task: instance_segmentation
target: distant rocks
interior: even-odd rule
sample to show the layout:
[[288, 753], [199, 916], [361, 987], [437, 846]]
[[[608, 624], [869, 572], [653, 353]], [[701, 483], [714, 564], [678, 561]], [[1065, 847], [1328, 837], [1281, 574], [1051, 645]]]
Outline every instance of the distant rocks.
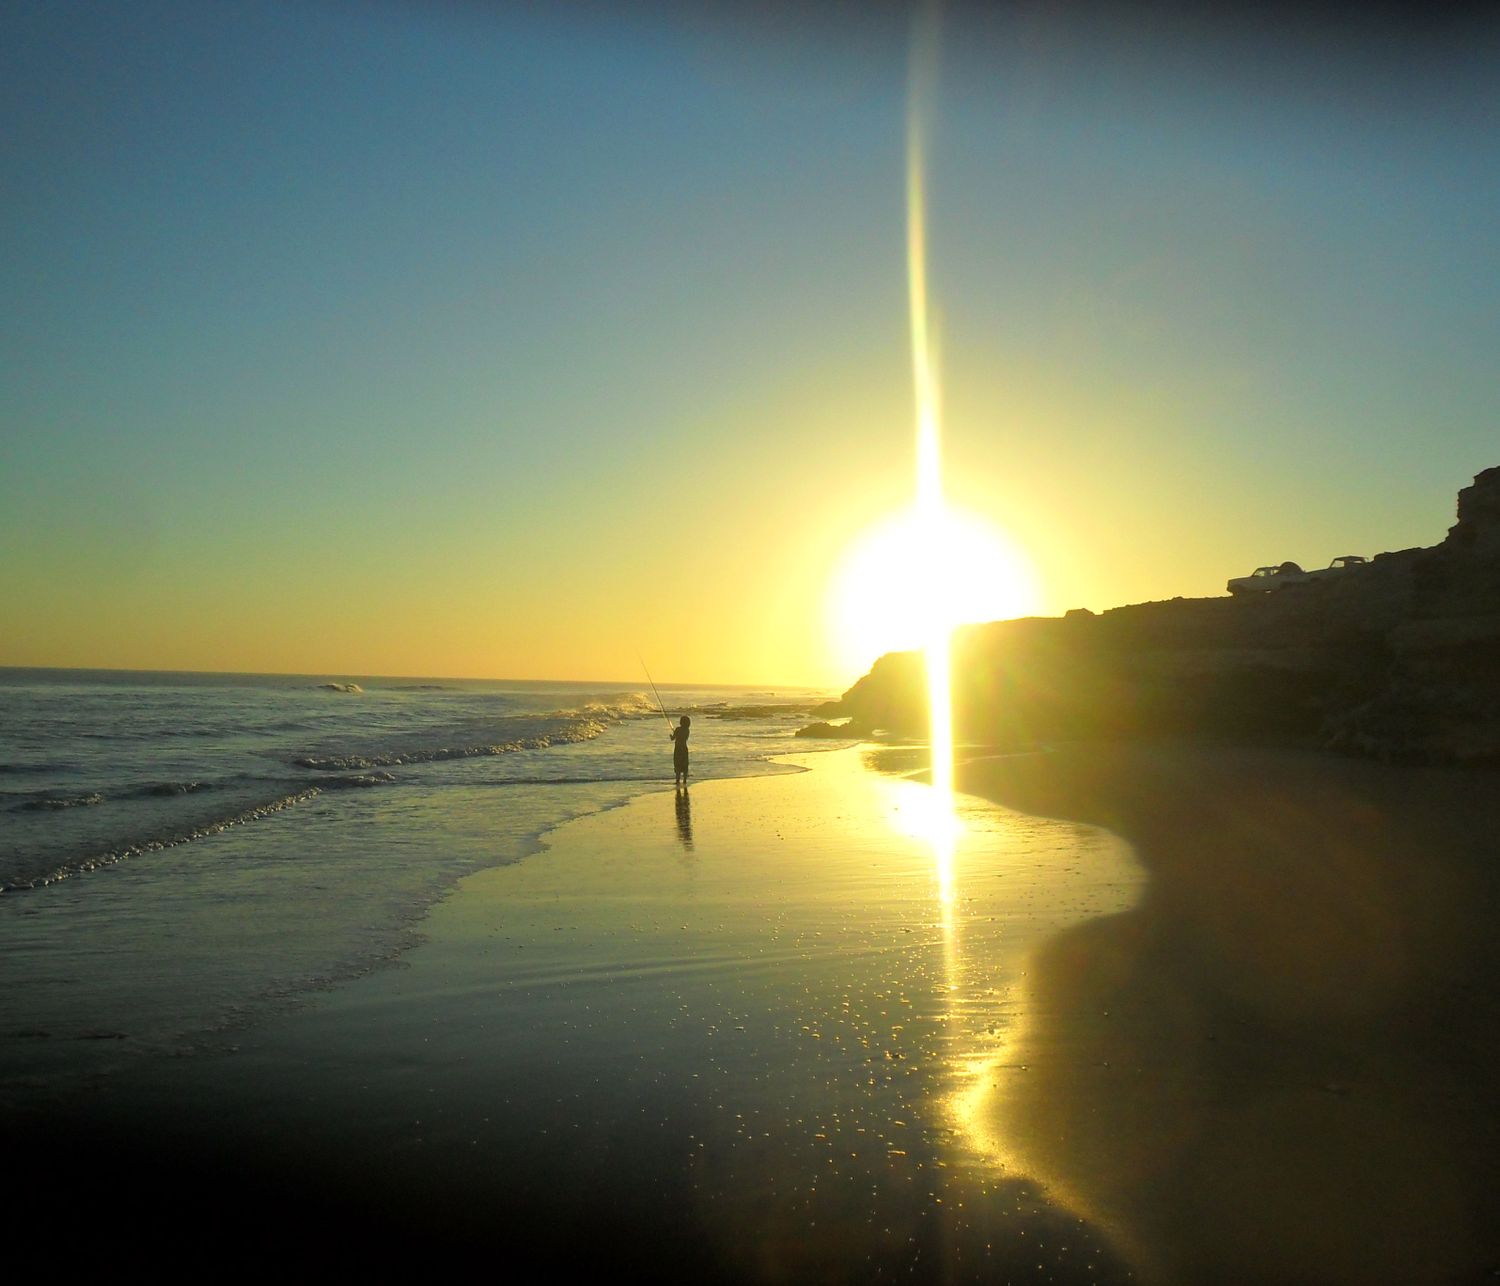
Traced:
[[838, 724], [816, 722], [797, 730], [794, 735], [801, 738], [842, 739], [864, 739], [873, 735], [873, 729], [857, 720], [851, 720]]
[[811, 707], [788, 704], [751, 704], [732, 706], [723, 703], [715, 705], [693, 707], [693, 713], [702, 717], [726, 720], [753, 720], [783, 718], [790, 716], [810, 714], [814, 712]]
[[[1378, 555], [1366, 565], [1259, 594], [1135, 604], [1097, 613], [1077, 609], [1060, 618], [1032, 618], [966, 627], [954, 636], [955, 728], [966, 739], [1017, 747], [1065, 739], [1166, 734], [1299, 742], [1392, 760], [1500, 763], [1500, 468], [1491, 468], [1458, 494], [1458, 521], [1439, 546]], [[814, 712], [826, 718], [848, 718], [867, 728], [924, 735], [927, 723], [923, 663], [918, 653], [893, 653], [883, 657], [841, 699]]]

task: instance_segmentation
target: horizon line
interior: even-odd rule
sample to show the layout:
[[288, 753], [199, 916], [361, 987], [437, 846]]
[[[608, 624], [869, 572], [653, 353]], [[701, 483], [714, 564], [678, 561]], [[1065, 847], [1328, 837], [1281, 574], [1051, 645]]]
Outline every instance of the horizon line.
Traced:
[[[558, 678], [497, 677], [469, 675], [370, 673], [350, 670], [226, 670], [183, 667], [161, 668], [146, 666], [27, 664], [0, 663], [0, 671], [27, 671], [159, 675], [192, 675], [208, 677], [257, 677], [367, 680], [427, 680], [480, 683], [562, 684], [582, 686], [597, 684], [624, 687], [640, 687], [639, 680], [595, 678], [576, 679]], [[733, 688], [803, 688], [830, 689], [836, 685], [828, 683], [756, 681], [738, 682], [665, 679], [659, 682], [662, 686]]]

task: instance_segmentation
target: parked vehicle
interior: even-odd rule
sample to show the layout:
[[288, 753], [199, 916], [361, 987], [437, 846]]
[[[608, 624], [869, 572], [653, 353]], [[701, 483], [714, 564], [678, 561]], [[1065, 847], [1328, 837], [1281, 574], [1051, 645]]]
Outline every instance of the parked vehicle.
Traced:
[[1260, 593], [1293, 585], [1301, 585], [1342, 574], [1354, 568], [1368, 565], [1369, 560], [1362, 556], [1347, 555], [1334, 558], [1327, 568], [1306, 572], [1296, 563], [1288, 561], [1281, 564], [1257, 568], [1251, 575], [1229, 579], [1227, 589], [1232, 594]]
[[1311, 578], [1297, 563], [1288, 561], [1281, 564], [1257, 568], [1251, 575], [1229, 579], [1227, 589], [1232, 594], [1259, 593], [1281, 588], [1290, 585], [1307, 583]]
[[1362, 556], [1352, 555], [1336, 557], [1327, 568], [1321, 569], [1307, 574], [1313, 579], [1322, 579], [1332, 577], [1357, 567], [1368, 565], [1369, 560]]

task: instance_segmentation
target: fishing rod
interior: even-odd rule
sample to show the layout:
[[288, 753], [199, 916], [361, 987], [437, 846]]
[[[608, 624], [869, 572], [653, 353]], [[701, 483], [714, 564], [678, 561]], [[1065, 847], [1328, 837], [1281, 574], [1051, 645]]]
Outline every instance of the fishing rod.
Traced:
[[672, 727], [670, 719], [666, 713], [664, 706], [656, 687], [642, 658], [638, 657], [648, 681], [655, 696], [663, 718], [670, 730]]

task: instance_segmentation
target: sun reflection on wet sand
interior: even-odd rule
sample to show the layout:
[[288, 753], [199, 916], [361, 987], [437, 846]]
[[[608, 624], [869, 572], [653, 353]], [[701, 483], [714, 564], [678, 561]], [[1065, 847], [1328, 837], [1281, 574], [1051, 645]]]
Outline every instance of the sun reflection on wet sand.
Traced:
[[1001, 1039], [995, 1026], [988, 1027], [987, 1039], [976, 1039], [963, 1022], [967, 1012], [982, 1003], [968, 993], [973, 983], [1001, 972], [1001, 962], [990, 950], [987, 961], [973, 963], [974, 978], [969, 976], [963, 956], [957, 880], [960, 846], [967, 832], [954, 796], [926, 783], [892, 815], [901, 831], [919, 842], [931, 853], [936, 921], [941, 936], [943, 1017], [946, 1026], [947, 1110], [961, 1136], [978, 1156], [1002, 1169], [1019, 1169], [1017, 1161], [993, 1127], [994, 1112], [993, 1089], [1007, 1049], [1017, 1046], [1023, 1038], [1024, 1009], [1018, 1010]]
[[951, 912], [956, 894], [955, 864], [960, 842], [967, 828], [956, 812], [951, 791], [946, 794], [929, 783], [901, 782], [905, 788], [898, 793], [890, 808], [891, 825], [901, 834], [916, 841], [931, 853], [935, 896], [944, 913]]
[[[1009, 812], [969, 796], [940, 793], [919, 768], [887, 785], [891, 828], [915, 842], [928, 861], [928, 921], [933, 933], [932, 1017], [934, 1040], [930, 1050], [928, 1119], [942, 1124], [947, 1142], [934, 1182], [934, 1202], [955, 1235], [989, 1199], [988, 1194], [1018, 1182], [1044, 1195], [1052, 1207], [1089, 1220], [1119, 1251], [1131, 1254], [1130, 1240], [1105, 1221], [1021, 1138], [1009, 1137], [1011, 1096], [1046, 1091], [1033, 1082], [1025, 1062], [1036, 1029], [1029, 970], [1037, 949], [1061, 929], [1128, 906], [1142, 874], [1127, 844], [1106, 832], [1080, 826], [1059, 834], [1055, 824]], [[910, 758], [926, 760], [925, 749]]]
[[[662, 793], [560, 827], [534, 859], [480, 873], [435, 909], [402, 970], [378, 972], [260, 1034], [236, 1056], [264, 1069], [297, 1069], [274, 1111], [262, 1099], [266, 1078], [239, 1077], [247, 1101], [226, 1114], [224, 1080], [185, 1066], [171, 1085], [156, 1077], [144, 1091], [156, 1103], [199, 1091], [204, 1112], [258, 1123], [276, 1116], [276, 1136], [312, 1156], [345, 1158], [349, 1174], [385, 1173], [394, 1192], [451, 1192], [451, 1217], [489, 1237], [496, 1211], [523, 1198], [550, 1220], [617, 1230], [611, 1256], [655, 1266], [662, 1244], [698, 1263], [731, 1263], [736, 1281], [1030, 1279], [1040, 1263], [1059, 1280], [1127, 1281], [1127, 1269], [1074, 1211], [1043, 1198], [1026, 1174], [987, 1157], [954, 1104], [1003, 1050], [1023, 1016], [1025, 954], [1041, 937], [1129, 902], [1129, 876], [1102, 832], [1012, 812], [965, 795], [938, 811], [929, 785], [902, 772], [925, 768], [926, 754], [906, 748], [895, 772], [870, 770], [884, 751], [806, 754], [804, 774], [700, 783], [693, 788], [692, 857], [686, 860], [679, 818]], [[492, 792], [475, 792], [466, 815], [479, 820], [496, 806]], [[348, 1066], [363, 1069], [357, 1112], [348, 1104]]]
[[[982, 1051], [968, 1044], [969, 1034], [963, 1021], [966, 1002], [957, 899], [956, 864], [963, 828], [955, 808], [951, 671], [952, 612], [955, 604], [932, 599], [912, 603], [925, 619], [924, 653], [928, 705], [930, 777], [920, 801], [908, 807], [915, 837], [931, 850], [942, 957], [942, 1014], [947, 1066], [960, 1077], [949, 1102], [961, 1107], [987, 1061]], [[913, 30], [908, 105], [907, 166], [907, 254], [911, 348], [916, 425], [917, 515], [926, 559], [938, 566], [955, 554], [945, 546], [945, 502], [942, 476], [940, 387], [936, 368], [927, 283], [925, 147], [938, 64], [939, 33], [933, 8], [920, 13]], [[954, 1111], [955, 1124], [966, 1136], [972, 1133], [973, 1117]]]

